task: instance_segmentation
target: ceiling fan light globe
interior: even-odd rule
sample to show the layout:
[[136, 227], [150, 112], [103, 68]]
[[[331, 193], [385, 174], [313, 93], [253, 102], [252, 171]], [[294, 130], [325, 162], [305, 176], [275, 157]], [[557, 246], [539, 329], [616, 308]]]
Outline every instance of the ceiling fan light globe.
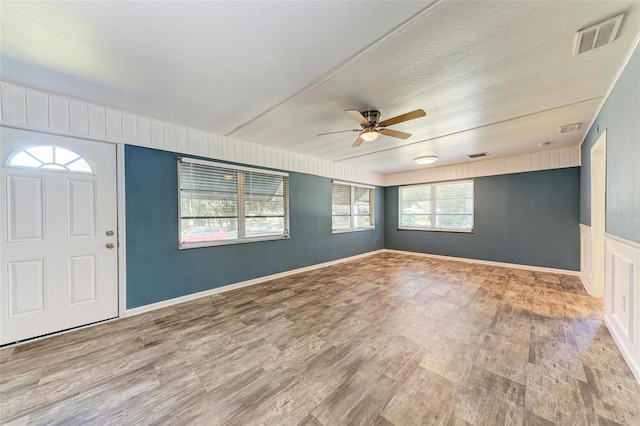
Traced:
[[422, 165], [431, 164], [437, 161], [439, 157], [435, 156], [422, 156], [424, 157], [419, 157], [414, 159], [414, 163]]
[[366, 131], [362, 133], [361, 133], [360, 137], [364, 140], [368, 142], [370, 142], [376, 139], [379, 135], [379, 133], [378, 132], [374, 130], [369, 130], [371, 131]]

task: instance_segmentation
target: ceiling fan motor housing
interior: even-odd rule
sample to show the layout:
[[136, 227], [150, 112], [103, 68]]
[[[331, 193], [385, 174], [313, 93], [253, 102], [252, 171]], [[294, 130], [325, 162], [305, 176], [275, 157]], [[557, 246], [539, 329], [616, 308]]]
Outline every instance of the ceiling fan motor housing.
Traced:
[[378, 124], [381, 114], [379, 111], [372, 110], [370, 111], [365, 111], [361, 113], [365, 119], [369, 121], [369, 123], [374, 124]]

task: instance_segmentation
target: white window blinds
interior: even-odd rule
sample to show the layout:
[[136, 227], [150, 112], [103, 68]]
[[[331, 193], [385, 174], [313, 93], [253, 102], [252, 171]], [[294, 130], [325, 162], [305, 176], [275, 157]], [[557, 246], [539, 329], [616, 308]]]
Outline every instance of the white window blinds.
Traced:
[[253, 239], [280, 238], [288, 236], [288, 174], [272, 172], [183, 158], [178, 162], [180, 187], [180, 247], [189, 247], [249, 241]]
[[473, 181], [457, 181], [450, 182], [400, 187], [399, 192], [399, 228], [434, 230], [442, 230], [466, 232], [473, 232], [473, 210], [474, 206], [473, 195]]

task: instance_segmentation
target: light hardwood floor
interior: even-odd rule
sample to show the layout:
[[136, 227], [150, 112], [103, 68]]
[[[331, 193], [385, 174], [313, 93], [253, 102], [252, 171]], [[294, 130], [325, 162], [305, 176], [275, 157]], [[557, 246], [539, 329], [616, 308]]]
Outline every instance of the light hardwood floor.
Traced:
[[602, 301], [589, 297], [576, 277], [441, 260], [391, 253], [380, 254], [167, 308], [0, 351], [0, 423], [31, 424], [98, 424], [315, 425], [372, 424], [378, 425], [551, 424], [583, 425], [640, 424], [640, 390], [602, 321]]

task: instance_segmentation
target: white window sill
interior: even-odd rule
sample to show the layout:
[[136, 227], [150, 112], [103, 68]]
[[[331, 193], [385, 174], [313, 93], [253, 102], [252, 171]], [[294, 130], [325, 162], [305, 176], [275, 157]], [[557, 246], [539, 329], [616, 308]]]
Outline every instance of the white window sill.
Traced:
[[290, 236], [277, 235], [279, 236], [271, 236], [259, 237], [231, 240], [222, 240], [206, 242], [191, 243], [187, 243], [179, 244], [179, 250], [191, 249], [198, 248], [231, 245], [248, 243], [268, 241], [289, 239]]
[[452, 229], [444, 228], [438, 228], [418, 227], [402, 226], [398, 226], [397, 230], [402, 230], [423, 231], [442, 232], [465, 233], [471, 233], [471, 234], [475, 233], [473, 229], [460, 229], [450, 228]]
[[369, 227], [365, 228], [354, 228], [336, 229], [332, 229], [332, 234], [339, 234], [352, 232], [369, 231], [375, 230], [375, 227]]

